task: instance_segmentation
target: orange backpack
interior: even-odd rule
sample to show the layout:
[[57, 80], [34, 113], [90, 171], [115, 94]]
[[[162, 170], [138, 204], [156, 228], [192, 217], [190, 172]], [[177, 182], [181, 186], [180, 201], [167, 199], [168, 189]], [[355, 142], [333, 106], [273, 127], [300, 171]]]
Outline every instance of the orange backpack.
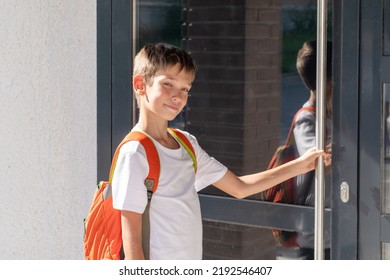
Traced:
[[[143, 215], [143, 240], [145, 240], [143, 246], [145, 257], [148, 258], [149, 254], [149, 215], [148, 211], [152, 195], [157, 189], [160, 172], [160, 163], [158, 153], [152, 140], [145, 134], [139, 131], [132, 131], [124, 138], [117, 148], [112, 160], [110, 171], [109, 181], [101, 181], [98, 185], [96, 190], [88, 213], [84, 223], [85, 228], [84, 239], [84, 257], [88, 260], [99, 260], [103, 259], [112, 260], [119, 260], [124, 258], [122, 246], [121, 211], [113, 208], [112, 199], [112, 189], [111, 184], [120, 148], [126, 143], [130, 141], [139, 141], [145, 149], [149, 166], [149, 173], [145, 181], [145, 185], [148, 195], [148, 204]], [[178, 130], [169, 128], [168, 131], [186, 150], [192, 158], [195, 172], [197, 168], [195, 153], [193, 148], [187, 137]]]

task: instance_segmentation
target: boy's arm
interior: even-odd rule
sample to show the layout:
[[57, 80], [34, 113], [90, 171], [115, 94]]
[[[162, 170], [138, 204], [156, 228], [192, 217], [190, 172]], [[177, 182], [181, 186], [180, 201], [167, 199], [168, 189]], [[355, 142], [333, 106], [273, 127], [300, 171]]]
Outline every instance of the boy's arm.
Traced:
[[126, 260], [144, 260], [144, 254], [142, 248], [142, 214], [130, 211], [122, 210], [121, 212], [122, 232], [123, 248]]
[[314, 169], [317, 158], [322, 155], [326, 158], [329, 156], [322, 151], [311, 149], [297, 159], [272, 169], [257, 173], [238, 177], [230, 171], [227, 171], [225, 175], [219, 180], [212, 185], [237, 198], [243, 198], [263, 191], [297, 175], [308, 172]]

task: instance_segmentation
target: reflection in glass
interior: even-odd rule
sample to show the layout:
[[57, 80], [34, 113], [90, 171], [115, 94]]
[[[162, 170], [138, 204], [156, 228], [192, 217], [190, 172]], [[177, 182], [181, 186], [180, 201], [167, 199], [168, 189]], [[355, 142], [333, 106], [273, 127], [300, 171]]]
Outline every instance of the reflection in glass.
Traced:
[[204, 233], [203, 242], [203, 258], [207, 260], [232, 259], [239, 259], [254, 260], [265, 259], [269, 260], [278, 259], [278, 253], [277, 253], [274, 240], [268, 229], [218, 222], [204, 221], [203, 224]]
[[181, 0], [138, 0], [138, 49], [148, 43], [164, 42], [181, 47], [181, 31], [182, 19], [181, 15], [182, 11]]

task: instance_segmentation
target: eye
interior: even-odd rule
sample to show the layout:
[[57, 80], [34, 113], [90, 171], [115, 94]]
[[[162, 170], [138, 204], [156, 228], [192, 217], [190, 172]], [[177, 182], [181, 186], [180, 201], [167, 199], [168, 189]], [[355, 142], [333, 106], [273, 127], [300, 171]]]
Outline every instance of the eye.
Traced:
[[167, 82], [165, 82], [164, 85], [168, 87], [173, 87], [173, 85], [171, 83]]
[[190, 89], [188, 88], [182, 88], [182, 91], [186, 93], [189, 93]]

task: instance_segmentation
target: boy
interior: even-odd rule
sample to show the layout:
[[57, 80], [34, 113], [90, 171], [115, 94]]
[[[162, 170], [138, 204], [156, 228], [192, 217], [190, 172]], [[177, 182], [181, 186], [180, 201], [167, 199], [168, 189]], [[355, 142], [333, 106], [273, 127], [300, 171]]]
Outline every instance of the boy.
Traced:
[[[301, 107], [316, 107], [316, 86], [317, 54], [316, 50], [317, 46], [317, 41], [306, 41], [298, 52], [296, 64], [297, 70], [305, 86], [310, 92], [309, 100]], [[302, 155], [315, 144], [316, 134], [316, 119], [315, 112], [306, 110], [298, 114], [295, 120], [293, 133], [294, 133], [296, 148], [299, 155]], [[295, 190], [296, 197], [295, 200], [301, 205], [314, 206], [315, 200], [315, 188], [314, 171], [297, 176], [297, 190]], [[327, 44], [327, 71], [326, 76], [327, 80], [326, 93], [326, 145], [330, 148], [331, 138], [332, 97], [332, 45], [329, 41]], [[299, 247], [299, 259], [314, 259], [314, 233], [310, 232], [299, 232], [297, 239], [297, 243]], [[325, 239], [325, 258], [330, 259], [330, 233], [325, 231], [324, 237]], [[325, 206], [330, 208], [330, 182], [325, 183]], [[326, 171], [330, 171], [330, 157], [326, 164]], [[329, 176], [325, 176], [326, 181], [329, 181]]]
[[[211, 184], [236, 198], [243, 198], [262, 191], [287, 179], [314, 169], [316, 158], [321, 155], [325, 156], [325, 152], [312, 149], [300, 158], [281, 167], [250, 175], [238, 177], [215, 159], [209, 156], [199, 145], [195, 137], [186, 132], [183, 132], [194, 147], [198, 168], [195, 174], [192, 164], [192, 160], [183, 147], [167, 132], [168, 122], [174, 119], [182, 110], [186, 104], [196, 70], [195, 63], [188, 53], [181, 49], [163, 43], [146, 45], [135, 57], [133, 75], [133, 87], [140, 110], [139, 122], [132, 130], [141, 130], [151, 137], [159, 153], [161, 169], [158, 190], [154, 193], [150, 209], [150, 259], [202, 259], [202, 225], [199, 200], [197, 192]], [[123, 244], [125, 259], [144, 259], [142, 248], [142, 214], [147, 203], [147, 198], [144, 180], [148, 172], [148, 165], [143, 147], [138, 142], [132, 141], [121, 147], [112, 181], [114, 208], [121, 210]]]

